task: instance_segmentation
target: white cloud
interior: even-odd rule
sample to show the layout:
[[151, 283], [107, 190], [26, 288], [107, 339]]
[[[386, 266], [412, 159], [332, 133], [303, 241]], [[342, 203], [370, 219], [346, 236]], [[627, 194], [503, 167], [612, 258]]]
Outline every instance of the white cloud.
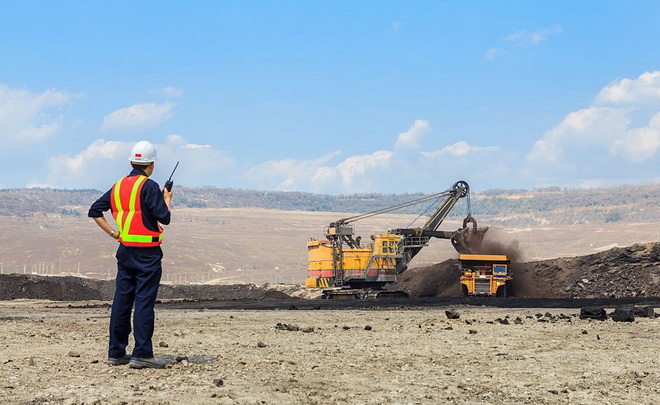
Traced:
[[624, 110], [602, 107], [591, 107], [568, 114], [560, 124], [545, 133], [535, 144], [532, 150], [527, 156], [527, 160], [533, 162], [562, 163], [567, 157], [571, 157], [578, 153], [583, 153], [585, 149], [601, 148], [606, 150], [610, 148], [615, 140], [624, 134], [629, 121]]
[[128, 157], [133, 143], [113, 141], [108, 141], [101, 139], [97, 139], [84, 150], [74, 156], [60, 155], [52, 157], [48, 163], [49, 170], [46, 183], [51, 184], [55, 187], [72, 188], [91, 188], [100, 187], [104, 184], [110, 184], [118, 179], [121, 174], [126, 171], [129, 166]]
[[655, 71], [651, 72], [646, 72], [642, 74], [636, 79], [631, 79], [625, 78], [602, 89], [597, 96], [595, 102], [597, 104], [612, 104], [616, 105], [621, 104], [645, 103], [652, 102], [656, 103], [660, 102], [660, 71]]
[[525, 29], [516, 32], [505, 37], [505, 40], [513, 42], [517, 45], [536, 45], [547, 40], [548, 36], [561, 33], [562, 29], [561, 25], [555, 23], [555, 25], [548, 27], [543, 28], [535, 31], [530, 31]]
[[439, 150], [430, 152], [420, 152], [422, 156], [429, 158], [437, 158], [443, 156], [450, 156], [458, 158], [464, 157], [470, 154], [487, 154], [499, 152], [500, 148], [496, 146], [486, 146], [488, 147], [473, 146], [463, 140], [447, 146]]
[[350, 156], [333, 165], [331, 161], [341, 155], [341, 151], [335, 151], [313, 160], [306, 160], [286, 159], [274, 161], [270, 161], [254, 166], [247, 171], [246, 178], [254, 187], [262, 189], [274, 189], [284, 191], [302, 190], [320, 193], [350, 193], [378, 191], [378, 185], [383, 183], [391, 186], [391, 182], [395, 180], [390, 169], [394, 161], [392, 151], [381, 150], [368, 154]]
[[[391, 164], [392, 152], [388, 151], [377, 151], [368, 155], [351, 156], [338, 165], [337, 169], [342, 179], [343, 188], [347, 190], [353, 190], [358, 181], [369, 182], [371, 176], [378, 176], [378, 170], [386, 168]], [[363, 191], [358, 189], [357, 191]]]
[[171, 134], [167, 136], [166, 137], [166, 142], [168, 145], [177, 146], [185, 145], [187, 144], [187, 140], [182, 136], [177, 134]]
[[[337, 151], [314, 160], [301, 160], [289, 159], [267, 162], [253, 167], [248, 171], [247, 182], [258, 189], [300, 190], [324, 193], [349, 193], [372, 192], [398, 193], [405, 192], [438, 192], [460, 179], [481, 178], [510, 172], [503, 158], [489, 163], [489, 170], [484, 171], [482, 165], [474, 165], [473, 161], [481, 161], [491, 157], [493, 153], [499, 152], [501, 148], [490, 146], [486, 147], [472, 146], [465, 142], [458, 142], [435, 152], [410, 152], [422, 146], [422, 135], [430, 131], [431, 126], [427, 120], [417, 120], [407, 131], [399, 134], [391, 150], [379, 150], [369, 153], [345, 157], [333, 163], [342, 154]], [[474, 159], [466, 159], [467, 155]]]
[[183, 136], [176, 134], [171, 134], [166, 137], [166, 144], [171, 146], [178, 147], [184, 149], [197, 149], [212, 148], [212, 146], [208, 144], [200, 145], [202, 144], [197, 144], [189, 143]]
[[246, 178], [254, 187], [264, 189], [274, 189], [284, 191], [302, 190], [320, 193], [345, 193], [377, 191], [376, 184], [380, 183], [381, 171], [387, 170], [391, 163], [393, 154], [391, 151], [379, 151], [369, 154], [351, 156], [334, 165], [329, 162], [342, 153], [339, 151], [335, 151], [317, 159], [309, 160], [303, 160], [287, 159], [267, 162], [254, 166], [248, 170]]
[[114, 111], [105, 117], [102, 126], [102, 130], [115, 129], [125, 129], [129, 130], [140, 129], [146, 129], [154, 127], [168, 120], [172, 117], [172, 110], [175, 104], [167, 102], [162, 104], [152, 103], [147, 103], [135, 104], [131, 106]]
[[650, 158], [657, 152], [660, 147], [660, 112], [652, 117], [647, 127], [634, 129], [627, 131], [619, 138], [615, 139], [611, 147], [611, 153], [615, 156], [620, 156], [631, 162], [641, 162]]
[[414, 149], [418, 148], [421, 140], [425, 134], [431, 131], [430, 123], [426, 120], [416, 120], [411, 127], [405, 132], [399, 134], [395, 143], [395, 149], [404, 148], [409, 148]]
[[304, 190], [322, 193], [336, 191], [339, 174], [337, 169], [328, 165], [329, 161], [342, 153], [339, 151], [334, 151], [317, 159], [305, 160], [286, 159], [274, 161], [268, 161], [254, 166], [247, 171], [245, 175], [247, 181], [251, 183], [253, 187], [260, 189], [274, 189], [282, 191], [297, 190]]
[[560, 182], [578, 186], [586, 184], [610, 185], [637, 179], [637, 182], [652, 181], [653, 173], [657, 173], [657, 164], [660, 147], [660, 72], [647, 72], [634, 79], [625, 78], [603, 88], [596, 97], [593, 105], [568, 114], [557, 126], [545, 132], [527, 155], [525, 173], [533, 181], [544, 181], [549, 184]]
[[35, 94], [25, 90], [14, 89], [0, 85], [0, 138], [5, 144], [15, 144], [33, 142], [39, 142], [59, 132], [64, 121], [64, 116], [56, 110], [70, 103], [74, 96], [66, 92], [51, 89], [39, 94]]
[[[54, 187], [75, 188], [89, 188], [106, 189], [122, 176], [127, 174], [130, 170], [130, 164], [128, 158], [131, 149], [135, 142], [108, 141], [101, 139], [96, 139], [84, 150], [75, 155], [61, 155], [51, 158], [48, 163], [49, 172], [45, 182], [35, 181], [34, 184], [50, 184]], [[215, 149], [209, 145], [197, 145], [189, 143], [182, 137], [178, 135], [171, 135], [165, 144], [155, 144], [159, 159], [156, 164], [156, 169], [152, 177], [162, 185], [178, 160], [181, 163], [175, 175], [175, 183], [189, 186], [220, 185], [222, 173], [233, 168], [235, 162], [223, 152]], [[168, 142], [173, 139], [178, 142]]]

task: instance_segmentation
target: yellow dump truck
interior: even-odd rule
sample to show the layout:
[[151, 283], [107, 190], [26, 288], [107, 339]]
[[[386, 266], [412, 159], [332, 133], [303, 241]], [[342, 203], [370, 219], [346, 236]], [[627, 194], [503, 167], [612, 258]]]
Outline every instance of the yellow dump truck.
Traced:
[[460, 280], [463, 296], [488, 296], [507, 297], [507, 284], [512, 278], [509, 269], [510, 262], [507, 255], [459, 254], [459, 267], [461, 271]]

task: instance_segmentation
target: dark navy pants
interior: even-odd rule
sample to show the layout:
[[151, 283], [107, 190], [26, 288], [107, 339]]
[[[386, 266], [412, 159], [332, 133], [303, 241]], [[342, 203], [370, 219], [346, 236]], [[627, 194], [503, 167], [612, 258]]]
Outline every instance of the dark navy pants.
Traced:
[[135, 247], [126, 247], [120, 244], [116, 254], [118, 269], [116, 280], [116, 288], [111, 313], [109, 336], [109, 348], [108, 357], [118, 358], [125, 355], [131, 329], [131, 314], [134, 305], [133, 324], [133, 332], [135, 343], [132, 356], [142, 358], [153, 358], [153, 351], [152, 338], [154, 330], [155, 317], [154, 308], [162, 272], [161, 260], [163, 256], [160, 246], [143, 248]]

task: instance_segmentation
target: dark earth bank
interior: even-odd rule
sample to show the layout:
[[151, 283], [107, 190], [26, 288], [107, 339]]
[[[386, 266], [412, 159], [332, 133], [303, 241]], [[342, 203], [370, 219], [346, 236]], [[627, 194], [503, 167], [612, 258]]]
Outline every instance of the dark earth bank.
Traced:
[[[457, 262], [452, 259], [431, 266], [409, 269], [389, 288], [407, 291], [412, 300], [378, 305], [438, 305], [448, 298], [455, 304], [517, 306], [529, 306], [529, 299], [540, 307], [551, 305], [567, 306], [571, 300], [584, 303], [610, 302], [631, 303], [643, 303], [656, 302], [660, 295], [660, 243], [650, 243], [621, 248], [615, 248], [590, 255], [522, 263], [515, 262], [515, 254], [512, 262], [513, 279], [509, 290], [512, 297], [506, 299], [461, 297]], [[40, 299], [58, 301], [111, 301], [114, 291], [114, 281], [70, 277], [54, 277], [19, 274], [1, 274], [0, 279], [0, 300], [27, 299]], [[309, 300], [297, 299], [268, 285], [238, 284], [234, 285], [162, 285], [159, 290], [159, 301], [270, 301], [295, 302], [300, 306], [300, 302]]]

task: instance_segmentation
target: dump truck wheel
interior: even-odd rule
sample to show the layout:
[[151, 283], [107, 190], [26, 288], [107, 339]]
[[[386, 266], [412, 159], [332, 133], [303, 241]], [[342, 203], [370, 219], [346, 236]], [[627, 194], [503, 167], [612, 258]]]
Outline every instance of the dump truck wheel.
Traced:
[[496, 297], [507, 297], [507, 287], [508, 286], [504, 285], [499, 287], [498, 288], [496, 292]]

